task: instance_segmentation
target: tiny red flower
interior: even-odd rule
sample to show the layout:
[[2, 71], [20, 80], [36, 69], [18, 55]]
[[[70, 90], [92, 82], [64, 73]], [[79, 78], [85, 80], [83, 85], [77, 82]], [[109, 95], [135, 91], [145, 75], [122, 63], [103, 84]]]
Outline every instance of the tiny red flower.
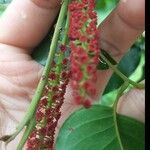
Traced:
[[62, 44], [60, 46], [60, 50], [63, 52], [67, 51], [66, 50], [66, 46]]

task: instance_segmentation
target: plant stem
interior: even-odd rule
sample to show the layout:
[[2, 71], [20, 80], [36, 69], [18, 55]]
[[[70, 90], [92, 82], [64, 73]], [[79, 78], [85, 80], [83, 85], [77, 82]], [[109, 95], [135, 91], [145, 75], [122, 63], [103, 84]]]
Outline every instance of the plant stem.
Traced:
[[28, 139], [28, 137], [35, 126], [35, 118], [31, 120], [26, 129], [20, 143], [18, 144], [17, 149], [18, 150], [22, 150], [25, 144], [27, 139]]
[[69, 11], [67, 14], [66, 24], [65, 27], [64, 36], [62, 40], [62, 44], [66, 45], [65, 44], [67, 43], [68, 37], [69, 23]]
[[117, 121], [117, 105], [120, 98], [122, 94], [126, 89], [129, 85], [128, 81], [127, 83], [126, 81], [121, 87], [117, 95], [116, 100], [113, 106], [113, 116], [115, 127], [116, 132], [120, 147], [121, 150], [124, 150], [121, 139], [118, 126]]
[[117, 70], [119, 69], [115, 66], [117, 65], [112, 65], [110, 61], [102, 54], [101, 55], [102, 59], [108, 64], [110, 68], [112, 68], [113, 71], [121, 78], [126, 82], [126, 81], [137, 88], [142, 89], [146, 88], [145, 87], [145, 84], [137, 83], [133, 81], [128, 78], [121, 72], [119, 71], [121, 70]]
[[62, 5], [61, 8], [58, 19], [54, 33], [54, 35], [51, 43], [52, 43], [50, 47], [50, 51], [48, 57], [46, 65], [43, 72], [42, 77], [39, 83], [34, 96], [30, 105], [28, 108], [25, 116], [17, 128], [17, 131], [5, 142], [8, 143], [14, 139], [20, 132], [29, 122], [33, 116], [37, 107], [38, 104], [41, 97], [46, 83], [47, 83], [48, 75], [50, 71], [54, 56], [56, 51], [58, 39], [59, 39], [60, 31], [61, 28], [66, 14], [69, 1], [70, 0], [65, 0]]
[[[69, 23], [69, 11], [67, 14], [66, 24], [64, 29], [64, 33], [62, 34], [64, 34], [63, 38], [61, 42], [62, 45], [67, 45], [68, 37]], [[62, 61], [65, 57], [65, 53], [64, 52], [60, 52], [60, 54], [58, 60], [59, 66], [57, 72], [57, 74], [60, 74], [62, 72], [63, 66]], [[60, 78], [59, 76], [58, 83], [60, 79]]]

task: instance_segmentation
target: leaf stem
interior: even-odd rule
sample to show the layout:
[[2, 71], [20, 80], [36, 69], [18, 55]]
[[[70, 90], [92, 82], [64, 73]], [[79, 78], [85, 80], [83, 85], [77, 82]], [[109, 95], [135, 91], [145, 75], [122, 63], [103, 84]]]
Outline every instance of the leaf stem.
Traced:
[[121, 150], [124, 150], [120, 135], [118, 126], [117, 121], [117, 105], [120, 98], [122, 94], [126, 89], [129, 85], [128, 81], [127, 83], [126, 81], [121, 87], [117, 95], [116, 100], [113, 106], [113, 116], [115, 127], [116, 132], [118, 140]]
[[133, 81], [128, 78], [121, 72], [120, 71], [116, 66], [117, 65], [112, 65], [110, 61], [102, 54], [101, 55], [102, 59], [107, 63], [110, 68], [112, 68], [112, 69], [118, 76], [124, 80], [124, 81], [129, 83], [135, 87], [140, 89], [144, 89], [145, 88], [145, 84], [137, 83]]
[[41, 97], [46, 83], [48, 78], [48, 75], [50, 71], [54, 56], [56, 51], [58, 39], [59, 39], [60, 31], [61, 28], [66, 14], [69, 1], [70, 0], [66, 0], [64, 1], [63, 1], [59, 15], [58, 19], [54, 33], [54, 35], [51, 43], [52, 43], [50, 47], [50, 51], [48, 57], [47, 62], [42, 75], [41, 80], [40, 80], [34, 96], [30, 105], [28, 108], [25, 116], [18, 126], [15, 133], [6, 141], [7, 144], [15, 138], [20, 132], [29, 122], [33, 116], [35, 112], [37, 106]]

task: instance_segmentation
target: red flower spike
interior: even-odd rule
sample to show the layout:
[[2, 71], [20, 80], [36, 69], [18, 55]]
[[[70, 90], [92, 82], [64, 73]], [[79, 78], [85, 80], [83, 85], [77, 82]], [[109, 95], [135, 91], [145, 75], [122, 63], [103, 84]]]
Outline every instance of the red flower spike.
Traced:
[[88, 40], [89, 39], [85, 36], [82, 36], [82, 34], [79, 38], [80, 41], [83, 42], [87, 42]]
[[51, 80], [55, 80], [56, 78], [56, 74], [55, 73], [51, 73], [49, 76], [49, 77]]
[[71, 83], [71, 87], [75, 90], [76, 89], [77, 90], [79, 86], [77, 82], [78, 81], [72, 80]]
[[63, 71], [65, 72], [62, 72], [61, 77], [64, 79], [66, 79], [68, 76], [67, 72]]
[[67, 65], [68, 64], [68, 60], [69, 59], [65, 58], [62, 63], [63, 65]]
[[75, 97], [75, 102], [77, 105], [81, 105], [83, 102], [83, 97], [82, 97], [78, 95], [78, 96]]
[[49, 108], [47, 109], [45, 114], [47, 118], [48, 118], [48, 117], [51, 113], [52, 109], [51, 111], [51, 108]]
[[95, 70], [95, 65], [88, 65], [87, 68], [87, 72], [90, 74], [94, 73], [96, 69]]
[[94, 97], [96, 96], [96, 88], [95, 87], [91, 87], [91, 89], [90, 87], [88, 91], [89, 95], [90, 95]]
[[59, 87], [57, 86], [56, 86], [52, 88], [53, 93], [54, 92], [58, 92], [59, 91]]
[[[66, 89], [66, 87], [69, 81], [70, 73], [70, 72], [66, 66], [68, 64], [68, 60], [69, 59], [65, 58], [59, 63], [63, 64], [62, 69], [63, 71], [58, 75], [56, 74], [56, 70], [54, 69], [58, 66], [57, 65], [56, 63], [53, 63], [53, 65], [49, 74], [48, 79], [48, 84], [46, 84], [45, 88], [37, 109], [36, 114], [36, 125], [34, 131], [33, 131], [28, 139], [27, 144], [27, 150], [39, 150], [41, 146], [42, 145], [45, 149], [54, 150], [53, 146], [54, 144], [54, 140], [55, 130], [57, 126], [58, 121], [61, 115], [60, 109], [64, 101], [64, 97]], [[60, 48], [61, 52], [63, 51], [67, 48], [63, 45], [61, 45]], [[38, 137], [39, 139], [36, 138]], [[40, 142], [39, 140], [40, 138]]]
[[46, 129], [45, 128], [41, 128], [40, 130], [39, 128], [39, 134], [41, 135], [45, 135], [46, 133]]
[[[36, 125], [35, 129], [31, 134], [28, 140], [27, 145], [27, 150], [33, 149], [34, 150], [38, 150], [42, 144], [44, 148], [50, 150], [54, 150], [54, 136], [58, 121], [61, 115], [60, 109], [64, 101], [64, 97], [67, 85], [69, 81], [69, 77], [71, 77], [71, 86], [73, 87], [75, 98], [76, 103], [80, 105], [81, 104], [86, 108], [90, 108], [92, 104], [89, 97], [95, 95], [95, 86], [90, 82], [93, 82], [93, 79], [96, 79], [96, 67], [98, 63], [99, 54], [98, 37], [99, 39], [98, 32], [96, 27], [97, 21], [96, 23], [97, 18], [96, 14], [94, 10], [95, 4], [95, 0], [84, 0], [80, 1], [78, 0], [74, 0], [69, 4], [70, 18], [70, 24], [69, 31], [68, 35], [70, 39], [71, 57], [70, 55], [71, 69], [71, 74], [66, 70], [68, 62], [66, 58], [62, 60], [61, 64], [63, 64], [63, 71], [58, 75], [55, 71], [57, 64], [54, 62], [51, 69], [52, 70], [49, 75], [48, 81], [50, 84], [45, 86], [45, 89], [42, 96], [47, 98], [46, 99], [42, 98], [37, 109], [36, 114]], [[61, 44], [59, 48], [61, 54], [67, 50], [65, 45]], [[90, 52], [93, 52], [91, 57]], [[42, 128], [38, 129], [40, 128], [42, 122]], [[42, 135], [41, 141], [39, 140]], [[90, 84], [86, 84], [88, 81]], [[81, 88], [83, 90], [81, 93]]]
[[47, 98], [45, 98], [40, 101], [40, 105], [45, 106], [47, 106], [48, 103]]
[[36, 114], [36, 121], [40, 122], [42, 119], [44, 115], [43, 112], [39, 111], [37, 111]]
[[[71, 84], [74, 93], [76, 92], [75, 100], [75, 101], [78, 105], [82, 103], [82, 105], [87, 108], [91, 106], [91, 102], [86, 99], [88, 99], [94, 95], [95, 95], [96, 91], [96, 86], [92, 84], [87, 84], [87, 82], [92, 83], [94, 79], [95, 84], [96, 82], [97, 76], [96, 71], [96, 67], [99, 61], [99, 48], [98, 41], [99, 39], [97, 27], [97, 16], [95, 10], [94, 11], [95, 5], [95, 0], [75, 0], [70, 3], [69, 8], [70, 16], [70, 20], [69, 35], [70, 41], [71, 55], [70, 59], [71, 63], [71, 74], [72, 72], [71, 80]], [[81, 89], [83, 89], [83, 92], [81, 92]]]

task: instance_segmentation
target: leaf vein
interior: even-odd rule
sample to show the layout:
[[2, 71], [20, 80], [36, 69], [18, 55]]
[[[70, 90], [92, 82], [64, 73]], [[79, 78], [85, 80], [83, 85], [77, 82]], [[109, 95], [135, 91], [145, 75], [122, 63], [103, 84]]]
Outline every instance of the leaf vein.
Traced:
[[75, 147], [78, 143], [79, 144], [88, 138], [89, 138], [96, 135], [97, 134], [104, 132], [112, 128], [114, 125], [112, 125], [102, 131], [99, 131], [95, 133], [90, 135], [91, 136], [88, 136], [85, 138], [81, 140], [73, 145], [72, 146], [71, 148]]
[[109, 115], [109, 116], [101, 118], [94, 119], [92, 120], [88, 120], [88, 121], [83, 123], [79, 125], [74, 127], [76, 129], [82, 126], [95, 121], [103, 120], [104, 119], [113, 117], [113, 115]]

